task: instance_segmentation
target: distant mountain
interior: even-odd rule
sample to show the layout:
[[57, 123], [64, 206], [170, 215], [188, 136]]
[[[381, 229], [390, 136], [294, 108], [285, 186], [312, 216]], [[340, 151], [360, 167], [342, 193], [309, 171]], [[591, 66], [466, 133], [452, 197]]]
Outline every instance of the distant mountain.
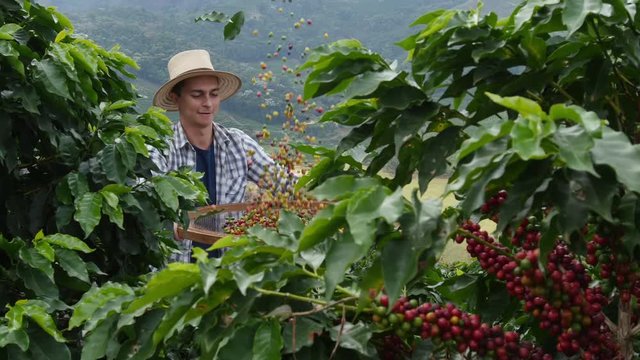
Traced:
[[[118, 45], [141, 66], [136, 83], [145, 99], [140, 102], [141, 109], [148, 107], [154, 90], [167, 79], [166, 63], [173, 54], [185, 49], [204, 48], [211, 52], [216, 68], [236, 72], [244, 81], [243, 91], [225, 103], [226, 117], [230, 122], [242, 123], [253, 129], [261, 129], [266, 114], [281, 108], [285, 91], [301, 92], [301, 80], [281, 70], [282, 66], [294, 68], [304, 61], [304, 49], [342, 38], [356, 38], [369, 48], [392, 60], [403, 61], [407, 54], [394, 43], [417, 31], [409, 24], [422, 14], [440, 8], [470, 8], [478, 6], [475, 0], [304, 0], [283, 1], [279, 0], [221, 0], [214, 3], [197, 0], [41, 0], [42, 4], [55, 6], [72, 20], [78, 33], [86, 35], [106, 48]], [[242, 33], [234, 41], [224, 41], [222, 34], [223, 25], [209, 22], [194, 23], [194, 18], [214, 10], [230, 15], [243, 9], [246, 17]], [[256, 93], [264, 89], [251, 81], [260, 71], [260, 62], [266, 63], [276, 79], [267, 85], [274, 96], [270, 98], [257, 98]], [[510, 13], [515, 5], [509, 0], [486, 0], [483, 11], [496, 11], [503, 16]], [[294, 25], [302, 19], [306, 20], [297, 30]], [[260, 107], [261, 103], [271, 104], [265, 109]]]

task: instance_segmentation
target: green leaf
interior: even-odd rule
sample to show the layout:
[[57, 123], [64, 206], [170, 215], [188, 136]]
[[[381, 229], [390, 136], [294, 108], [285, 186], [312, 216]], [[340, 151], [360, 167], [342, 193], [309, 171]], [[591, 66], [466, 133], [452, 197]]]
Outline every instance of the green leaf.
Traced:
[[104, 111], [106, 112], [118, 110], [131, 107], [135, 105], [135, 101], [123, 100], [118, 100], [113, 103], [109, 104], [105, 109]]
[[392, 194], [388, 196], [388, 189], [377, 186], [366, 189], [359, 190], [350, 200], [346, 214], [346, 220], [349, 226], [350, 232], [353, 237], [356, 244], [364, 246], [368, 248], [371, 244], [376, 230], [376, 219], [383, 217], [389, 224], [395, 222], [402, 212], [403, 208], [403, 203], [401, 189], [399, 188]]
[[381, 71], [372, 71], [359, 75], [350, 83], [345, 92], [345, 97], [350, 98], [369, 95], [376, 91], [381, 84], [395, 79], [398, 75], [395, 71], [389, 70], [385, 70]]
[[160, 198], [161, 201], [170, 209], [175, 211], [178, 210], [179, 203], [178, 194], [173, 185], [164, 177], [155, 177], [153, 179], [154, 189]]
[[118, 196], [115, 194], [110, 192], [103, 189], [99, 191], [108, 206], [114, 208], [118, 206], [119, 202]]
[[[0, 53], [9, 63], [13, 69], [17, 72], [23, 77], [25, 76], [25, 72], [24, 65], [19, 58], [20, 54], [18, 50], [16, 50], [15, 45], [8, 41], [4, 41], [0, 39]], [[40, 102], [37, 96], [34, 91], [23, 90], [24, 94], [21, 96], [23, 99], [23, 103], [27, 109], [31, 112], [35, 113], [39, 113], [37, 106]]]
[[[125, 284], [115, 283], [108, 282], [101, 287], [93, 287], [83, 295], [81, 299], [73, 306], [73, 314], [69, 321], [69, 330], [81, 325], [89, 320], [94, 320], [96, 312], [101, 309], [105, 309], [112, 300], [120, 298], [127, 298], [134, 295], [133, 290]], [[93, 327], [89, 326], [85, 326], [85, 331], [91, 331]]]
[[102, 190], [99, 191], [102, 192], [109, 192], [114, 194], [118, 196], [128, 193], [131, 191], [131, 187], [121, 184], [109, 184], [105, 186], [104, 186]]
[[123, 183], [127, 176], [127, 165], [122, 157], [120, 151], [116, 150], [116, 146], [113, 144], [109, 144], [103, 148], [100, 154], [100, 158], [104, 172], [107, 178], [111, 181], [118, 183]]
[[245, 20], [244, 13], [243, 11], [239, 11], [233, 15], [224, 28], [224, 37], [225, 41], [228, 40], [232, 40], [236, 38], [240, 33]]
[[254, 274], [250, 274], [241, 267], [237, 266], [237, 267], [232, 268], [233, 276], [238, 286], [238, 290], [243, 294], [241, 295], [246, 295], [246, 291], [248, 287], [257, 282], [260, 282], [264, 277], [264, 272], [259, 272]]
[[575, 105], [555, 104], [549, 109], [549, 116], [553, 121], [562, 120], [570, 120], [577, 124], [581, 125], [588, 133], [600, 137], [604, 123], [595, 112], [587, 111], [580, 107]]
[[545, 119], [547, 116], [542, 109], [538, 103], [529, 99], [522, 97], [518, 96], [508, 97], [502, 97], [495, 94], [489, 93], [485, 94], [494, 102], [507, 108], [514, 110], [521, 114], [524, 118], [531, 119]]
[[54, 282], [41, 271], [20, 263], [17, 270], [17, 274], [23, 281], [26, 287], [34, 292], [38, 296], [50, 299], [57, 299], [59, 296], [58, 288]]
[[89, 192], [89, 188], [87, 179], [84, 174], [74, 172], [67, 175], [66, 178], [69, 190], [74, 197], [78, 198], [85, 194], [85, 193]]
[[90, 282], [89, 278], [86, 264], [79, 255], [75, 252], [70, 250], [64, 249], [57, 249], [56, 254], [60, 267], [70, 276], [79, 279], [84, 282], [89, 284]]
[[349, 202], [348, 200], [344, 200], [335, 204], [331, 204], [317, 213], [311, 220], [303, 230], [300, 236], [298, 248], [299, 251], [303, 251], [311, 248], [336, 233], [336, 232], [345, 222], [344, 218]]
[[1, 26], [0, 27], [0, 40], [13, 40], [13, 35], [14, 33], [22, 28], [20, 25], [13, 23], [7, 23]]
[[121, 138], [117, 138], [115, 146], [122, 163], [125, 167], [127, 172], [133, 170], [136, 164], [136, 152], [133, 146], [129, 142], [125, 141], [124, 142]]
[[69, 47], [69, 51], [78, 65], [92, 76], [96, 75], [101, 61], [97, 55], [95, 50], [88, 41], [80, 41], [75, 44], [76, 46]]
[[19, 256], [22, 261], [31, 267], [40, 271], [46, 275], [49, 279], [53, 280], [54, 273], [51, 261], [40, 254], [36, 249], [27, 247], [22, 247], [19, 252]]
[[445, 28], [453, 18], [457, 12], [456, 10], [446, 10], [432, 18], [430, 18], [428, 22], [425, 22], [426, 17], [422, 17], [414, 22], [411, 26], [418, 24], [426, 24], [425, 30], [421, 31], [415, 41], [419, 41], [428, 37], [432, 35]]
[[27, 355], [30, 359], [49, 360], [71, 360], [71, 354], [68, 347], [64, 344], [56, 341], [48, 334], [38, 328], [29, 328], [30, 345]]
[[593, 158], [593, 162], [596, 164], [609, 166], [615, 171], [619, 182], [625, 185], [631, 190], [640, 194], [640, 145], [632, 145], [625, 134], [608, 129], [604, 129], [602, 139], [595, 139], [595, 145], [591, 151]]
[[542, 141], [549, 135], [554, 133], [556, 127], [554, 122], [540, 120], [540, 118], [521, 118], [516, 119], [510, 133], [512, 143], [512, 147], [523, 160], [546, 158], [548, 155], [542, 145]]
[[492, 164], [482, 171], [482, 174], [475, 178], [466, 194], [466, 197], [460, 205], [465, 214], [469, 214], [474, 210], [479, 208], [484, 201], [485, 192], [488, 185], [492, 180], [498, 179], [504, 176], [507, 165], [514, 155], [509, 154], [505, 154], [499, 158]]
[[84, 338], [84, 342], [82, 347], [81, 360], [96, 360], [105, 357], [109, 343], [111, 340], [116, 328], [118, 317], [112, 316], [99, 324], [89, 335]]
[[43, 237], [42, 241], [45, 241], [50, 244], [62, 248], [71, 250], [78, 251], [85, 253], [90, 253], [94, 251], [94, 250], [81, 240], [73, 236], [65, 234], [57, 233]]
[[638, 208], [640, 208], [637, 195], [633, 193], [626, 193], [620, 201], [619, 214], [620, 221], [624, 230], [624, 234], [621, 240], [622, 240], [623, 245], [628, 254], [633, 254], [640, 243], [640, 231], [638, 231], [637, 221]]
[[318, 270], [323, 263], [326, 257], [328, 246], [329, 248], [328, 242], [324, 241], [319, 243], [312, 247], [308, 249], [301, 251], [300, 252], [301, 263], [310, 266], [314, 271]]
[[256, 331], [253, 343], [253, 360], [277, 360], [281, 359], [280, 351], [283, 346], [283, 338], [281, 334], [281, 328], [280, 324], [277, 320], [273, 319], [269, 321], [261, 323]]
[[201, 295], [200, 293], [187, 291], [182, 293], [175, 299], [171, 302], [161, 321], [153, 334], [153, 344], [156, 345], [172, 337], [175, 332], [180, 330], [184, 327], [184, 323], [181, 321]]
[[170, 175], [163, 177], [167, 182], [172, 185], [174, 189], [178, 196], [184, 197], [185, 199], [194, 200], [198, 199], [201, 194], [199, 188], [192, 184], [188, 181], [182, 178], [177, 177]]
[[49, 59], [45, 59], [40, 61], [34, 60], [33, 66], [35, 67], [34, 76], [35, 80], [41, 83], [43, 88], [44, 89], [51, 94], [59, 96], [68, 100], [72, 100], [66, 81], [67, 78], [64, 71], [60, 66]]
[[578, 126], [562, 127], [558, 129], [554, 135], [554, 139], [558, 147], [560, 159], [565, 162], [568, 167], [574, 170], [588, 172], [596, 176], [598, 176], [593, 167], [591, 156], [589, 152], [594, 145], [594, 141], [582, 127]]
[[[288, 236], [293, 240], [297, 239], [300, 236], [301, 232], [304, 228], [304, 224], [301, 218], [293, 212], [284, 210], [281, 210], [279, 215], [278, 224], [277, 228], [280, 233]], [[292, 249], [288, 247], [286, 247], [292, 250], [295, 250], [296, 246], [294, 245]]]
[[367, 254], [367, 250], [369, 246], [356, 243], [353, 237], [349, 233], [346, 233], [331, 242], [325, 261], [326, 267], [324, 276], [326, 285], [325, 294], [325, 299], [330, 299], [336, 287], [344, 278], [349, 267], [355, 262]]
[[144, 295], [133, 302], [124, 312], [130, 314], [136, 314], [140, 310], [153, 303], [159, 300], [177, 295], [186, 289], [197, 283], [200, 279], [199, 268], [197, 264], [183, 263], [169, 263], [168, 267], [158, 273], [149, 281], [144, 290]]
[[209, 295], [209, 292], [211, 288], [216, 282], [219, 269], [218, 268], [216, 262], [211, 261], [209, 262], [200, 262], [198, 265], [200, 269], [200, 273], [202, 282], [202, 287], [205, 295]]
[[74, 219], [79, 223], [87, 238], [93, 230], [99, 223], [101, 218], [102, 196], [98, 193], [89, 192], [84, 194], [81, 198], [76, 200], [75, 207], [76, 211], [74, 214]]
[[375, 350], [369, 342], [372, 335], [372, 330], [362, 322], [355, 324], [348, 322], [342, 325], [338, 325], [330, 329], [331, 340], [338, 341], [338, 334], [340, 334], [339, 339], [339, 343], [341, 347], [354, 350], [366, 356], [373, 356]]
[[458, 140], [460, 133], [460, 128], [454, 127], [449, 127], [432, 138], [425, 140], [422, 146], [420, 162], [418, 166], [419, 182], [420, 193], [425, 193], [429, 182], [437, 176], [444, 175], [448, 168], [447, 158], [455, 152], [458, 148], [459, 141]]
[[131, 132], [127, 132], [125, 135], [127, 142], [131, 144], [137, 153], [142, 155], [148, 158], [149, 156], [149, 151], [146, 145], [144, 138], [140, 134]]
[[599, 13], [602, 7], [602, 0], [564, 0], [564, 10], [562, 13], [562, 21], [567, 26], [568, 36], [572, 34], [580, 28], [588, 15], [593, 13], [595, 14]]
[[123, 222], [124, 220], [123, 209], [119, 206], [114, 207], [108, 206], [103, 206], [102, 211], [102, 212], [108, 216], [110, 221], [115, 224], [121, 229], [125, 230]]
[[314, 344], [315, 338], [323, 333], [325, 327], [322, 323], [318, 322], [311, 318], [307, 317], [294, 317], [293, 319], [285, 324], [282, 336], [284, 339], [285, 353], [297, 352], [304, 347], [310, 346]]
[[392, 239], [386, 244], [382, 250], [382, 266], [385, 289], [391, 301], [395, 301], [399, 296], [400, 293], [407, 282], [414, 277], [417, 272], [418, 264], [418, 258], [420, 254], [419, 250], [408, 237], [407, 238]]
[[254, 325], [246, 325], [235, 330], [232, 335], [228, 336], [226, 344], [222, 345], [218, 353], [216, 358], [220, 360], [252, 360], [253, 354], [249, 349], [253, 349], [253, 343], [256, 329]]
[[[292, 251], [296, 251], [297, 245], [290, 237], [280, 235], [279, 233], [271, 229], [264, 228], [260, 226], [256, 226], [251, 228], [247, 231], [249, 235], [254, 236], [262, 241], [266, 244], [270, 246], [287, 249]], [[297, 217], [295, 214], [291, 216]], [[281, 212], [285, 212], [283, 209]]]
[[36, 324], [56, 341], [62, 343], [66, 341], [61, 333], [58, 329], [53, 319], [48, 310], [33, 301], [27, 300], [18, 300], [14, 306], [22, 306], [24, 309], [24, 315], [32, 319]]
[[378, 180], [374, 178], [358, 178], [352, 175], [340, 175], [327, 180], [310, 192], [317, 200], [335, 200], [342, 199], [363, 188], [367, 188], [379, 184]]
[[250, 243], [250, 241], [247, 237], [241, 236], [228, 235], [216, 241], [208, 250], [212, 250], [224, 248], [229, 247], [239, 247], [244, 246]]
[[49, 243], [42, 241], [38, 241], [34, 243], [36, 251], [50, 262], [53, 262], [55, 259], [55, 252], [53, 248], [49, 245]]
[[480, 121], [476, 126], [472, 125], [464, 129], [464, 132], [468, 135], [468, 139], [465, 140], [460, 147], [459, 153], [457, 159], [460, 160], [487, 144], [505, 136], [510, 133], [510, 132], [514, 123], [497, 117], [493, 117]]
[[10, 344], [15, 344], [24, 352], [28, 351], [30, 341], [28, 335], [24, 330], [20, 329], [16, 329], [12, 330], [5, 326], [0, 326], [0, 348], [6, 348]]

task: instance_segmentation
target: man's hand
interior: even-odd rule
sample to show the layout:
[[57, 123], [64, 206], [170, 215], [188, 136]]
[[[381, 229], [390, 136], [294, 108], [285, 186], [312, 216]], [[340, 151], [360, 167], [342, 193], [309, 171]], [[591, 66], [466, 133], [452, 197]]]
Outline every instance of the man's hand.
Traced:
[[184, 240], [183, 233], [183, 231], [179, 231], [179, 227], [177, 223], [174, 223], [173, 228], [173, 235], [175, 240], [180, 241]]

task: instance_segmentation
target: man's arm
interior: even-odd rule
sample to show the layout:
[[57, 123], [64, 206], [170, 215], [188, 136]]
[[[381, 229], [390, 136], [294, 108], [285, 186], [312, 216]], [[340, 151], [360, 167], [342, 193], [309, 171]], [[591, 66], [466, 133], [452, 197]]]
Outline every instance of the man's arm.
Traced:
[[272, 190], [286, 191], [284, 190], [292, 190], [295, 184], [296, 178], [293, 174], [289, 174], [287, 170], [273, 160], [260, 144], [244, 132], [238, 131], [242, 138], [248, 161], [247, 168], [247, 179], [253, 183], [258, 184], [260, 180], [268, 179], [277, 184], [277, 188]]

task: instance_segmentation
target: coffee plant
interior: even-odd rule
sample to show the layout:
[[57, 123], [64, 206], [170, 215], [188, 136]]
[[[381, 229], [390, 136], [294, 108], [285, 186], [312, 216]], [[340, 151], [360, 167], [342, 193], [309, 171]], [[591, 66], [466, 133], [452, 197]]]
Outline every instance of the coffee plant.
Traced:
[[[0, 357], [14, 359], [28, 358], [317, 359], [440, 359], [633, 359], [638, 337], [640, 151], [637, 144], [638, 89], [631, 79], [637, 78], [640, 58], [637, 1], [609, 0], [525, 0], [506, 20], [475, 10], [439, 10], [422, 15], [412, 24], [420, 30], [397, 44], [409, 52], [406, 65], [391, 63], [353, 38], [318, 47], [298, 70], [308, 72], [304, 90], [306, 99], [340, 94], [344, 100], [320, 119], [352, 128], [335, 149], [296, 144], [296, 150], [322, 159], [296, 183], [325, 206], [306, 222], [292, 211], [280, 209], [275, 228], [249, 227], [243, 235], [224, 237], [211, 248], [228, 248], [220, 258], [209, 258], [203, 249], [194, 249], [194, 263], [162, 263], [173, 244], [161, 227], [201, 200], [202, 187], [189, 171], [154, 177], [146, 146], [162, 147], [169, 123], [154, 109], [140, 116], [131, 109], [135, 94], [125, 80], [127, 56], [74, 37], [72, 27], [59, 13], [27, 2], [5, 2], [1, 4], [0, 50], [4, 81], [0, 109], [4, 119], [0, 154], [2, 195], [2, 295], [6, 307], [0, 322]], [[467, 248], [472, 263], [445, 267], [437, 261], [448, 241]], [[421, 197], [432, 178], [448, 175], [447, 193], [437, 200]], [[415, 178], [419, 189], [406, 198], [401, 189]], [[354, 147], [368, 154], [363, 161], [355, 160]], [[459, 201], [453, 206], [442, 205], [447, 194]], [[379, 176], [380, 170], [393, 166], [392, 177]], [[495, 229], [485, 230], [486, 219], [494, 222]]]

